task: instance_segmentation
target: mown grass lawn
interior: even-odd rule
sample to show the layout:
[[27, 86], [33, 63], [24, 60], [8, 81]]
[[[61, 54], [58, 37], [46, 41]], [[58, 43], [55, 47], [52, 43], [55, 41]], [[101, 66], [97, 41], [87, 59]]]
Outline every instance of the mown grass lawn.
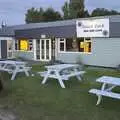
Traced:
[[[97, 97], [94, 95], [89, 94], [88, 92], [90, 88], [99, 88], [101, 85], [95, 82], [95, 79], [101, 76], [106, 75], [120, 77], [120, 71], [101, 69], [91, 69], [86, 68], [86, 72], [87, 72], [84, 76], [84, 81], [80, 82], [75, 79], [74, 78], [69, 81], [65, 81], [66, 89], [62, 89], [56, 80], [49, 80], [46, 85], [41, 85], [42, 78], [40, 76], [28, 77], [23, 76], [17, 77], [17, 79], [13, 81], [11, 81], [12, 88], [13, 89], [6, 92], [1, 93], [0, 98], [0, 107], [5, 108], [12, 109], [16, 111], [20, 118], [20, 120], [120, 120], [120, 100], [111, 99], [111, 98], [104, 97], [102, 103], [98, 106], [94, 105], [96, 104]], [[40, 67], [40, 65], [36, 65], [32, 67], [34, 71], [40, 71], [44, 69], [44, 66]], [[116, 88], [116, 91], [120, 92], [120, 88]]]

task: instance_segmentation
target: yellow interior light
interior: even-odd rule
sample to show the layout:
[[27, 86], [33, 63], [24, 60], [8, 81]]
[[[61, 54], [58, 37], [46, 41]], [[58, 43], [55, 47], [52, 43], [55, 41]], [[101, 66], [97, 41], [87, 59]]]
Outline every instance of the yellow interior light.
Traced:
[[28, 49], [28, 40], [20, 40], [20, 50], [25, 51], [29, 50]]

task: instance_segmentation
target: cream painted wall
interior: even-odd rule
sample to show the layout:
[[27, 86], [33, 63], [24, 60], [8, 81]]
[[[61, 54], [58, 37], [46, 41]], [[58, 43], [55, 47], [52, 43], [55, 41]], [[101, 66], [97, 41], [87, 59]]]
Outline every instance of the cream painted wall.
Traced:
[[78, 53], [80, 52], [76, 53], [68, 53], [70, 52], [64, 53], [58, 53], [57, 59], [60, 60], [62, 60], [64, 62], [74, 63], [79, 60], [83, 62], [84, 64], [97, 66], [112, 67], [117, 67], [118, 64], [120, 64], [120, 38], [93, 38], [92, 41], [92, 53], [90, 54]]

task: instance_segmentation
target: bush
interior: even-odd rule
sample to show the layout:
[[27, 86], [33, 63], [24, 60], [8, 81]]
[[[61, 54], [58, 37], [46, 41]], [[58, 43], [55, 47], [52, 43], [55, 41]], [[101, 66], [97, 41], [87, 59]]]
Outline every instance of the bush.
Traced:
[[6, 91], [10, 90], [11, 88], [11, 81], [9, 77], [9, 74], [6, 72], [0, 72], [0, 92], [5, 90]]
[[84, 70], [85, 66], [85, 64], [84, 64], [82, 59], [79, 57], [76, 59], [76, 64], [79, 64], [81, 66], [81, 70]]
[[120, 69], [120, 63], [117, 68], [119, 71]]

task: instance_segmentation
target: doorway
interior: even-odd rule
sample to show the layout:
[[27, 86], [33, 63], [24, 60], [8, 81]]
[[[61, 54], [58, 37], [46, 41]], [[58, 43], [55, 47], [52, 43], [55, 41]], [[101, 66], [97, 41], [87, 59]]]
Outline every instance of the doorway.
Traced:
[[51, 39], [39, 39], [41, 40], [37, 40], [36, 43], [36, 56], [37, 60], [44, 61], [50, 61], [51, 59]]

